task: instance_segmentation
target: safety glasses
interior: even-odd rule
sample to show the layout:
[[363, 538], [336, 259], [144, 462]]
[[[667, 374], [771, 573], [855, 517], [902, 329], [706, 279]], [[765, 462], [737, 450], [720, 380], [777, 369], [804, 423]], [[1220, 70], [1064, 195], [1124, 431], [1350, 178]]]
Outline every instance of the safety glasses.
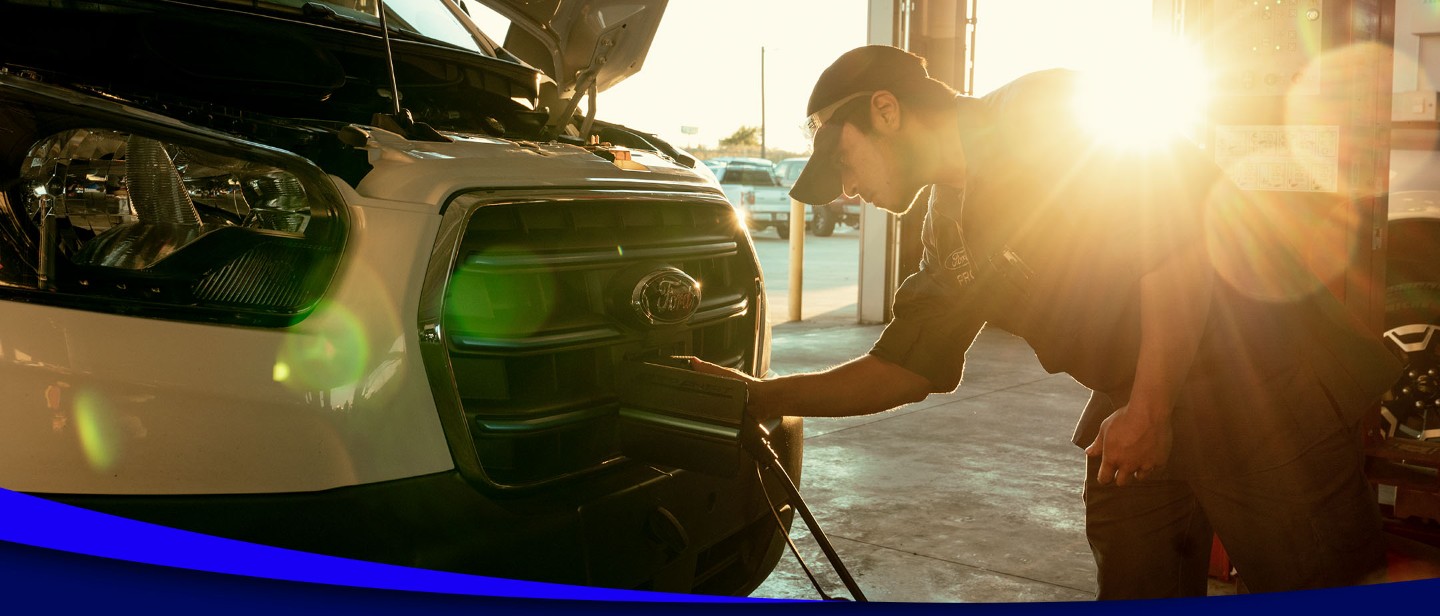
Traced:
[[830, 121], [835, 112], [848, 103], [858, 98], [871, 96], [875, 91], [862, 91], [846, 96], [808, 116], [801, 126], [807, 140], [813, 141], [815, 135], [824, 124]]

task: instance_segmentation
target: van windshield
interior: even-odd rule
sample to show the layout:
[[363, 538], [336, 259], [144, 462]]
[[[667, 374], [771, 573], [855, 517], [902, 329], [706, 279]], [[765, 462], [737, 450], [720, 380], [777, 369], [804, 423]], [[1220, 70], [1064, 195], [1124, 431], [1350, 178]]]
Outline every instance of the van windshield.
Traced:
[[242, 6], [241, 10], [281, 12], [336, 27], [378, 30], [380, 24], [378, 9], [383, 5], [386, 10], [385, 18], [392, 35], [438, 43], [493, 57], [497, 45], [482, 32], [479, 37], [472, 35], [473, 26], [463, 12], [444, 0], [358, 0], [210, 0], [217, 3]]

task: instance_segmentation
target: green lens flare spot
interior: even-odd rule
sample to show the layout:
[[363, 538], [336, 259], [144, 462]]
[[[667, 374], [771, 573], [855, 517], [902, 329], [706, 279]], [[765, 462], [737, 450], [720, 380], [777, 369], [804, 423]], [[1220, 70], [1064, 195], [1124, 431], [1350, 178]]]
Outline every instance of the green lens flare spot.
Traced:
[[313, 317], [305, 322], [305, 327], [286, 335], [272, 370], [272, 379], [296, 390], [311, 391], [353, 386], [359, 382], [369, 359], [370, 347], [365, 327], [349, 309], [337, 304], [322, 304]]
[[76, 431], [85, 460], [94, 471], [108, 471], [114, 467], [120, 456], [121, 447], [119, 427], [113, 413], [101, 396], [93, 392], [82, 390], [76, 394], [73, 400], [73, 415], [75, 419]]
[[[485, 254], [475, 258], [480, 264], [469, 264], [456, 270], [447, 291], [444, 314], [447, 328], [455, 335], [494, 338], [512, 338], [530, 336], [545, 327], [554, 313], [554, 307], [568, 302], [585, 302], [583, 294], [562, 288], [552, 271], [503, 272], [487, 265]], [[510, 262], [515, 260], [511, 254], [495, 257], [497, 261]]]
[[290, 378], [290, 368], [288, 364], [282, 361], [276, 361], [272, 369], [272, 379], [276, 382], [282, 383], [286, 381]]

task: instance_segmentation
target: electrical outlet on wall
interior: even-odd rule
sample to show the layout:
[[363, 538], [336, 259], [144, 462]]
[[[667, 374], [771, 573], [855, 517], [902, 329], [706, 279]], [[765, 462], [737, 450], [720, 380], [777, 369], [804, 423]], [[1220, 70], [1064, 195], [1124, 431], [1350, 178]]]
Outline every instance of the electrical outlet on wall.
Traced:
[[1440, 118], [1437, 114], [1437, 92], [1432, 90], [1423, 90], [1408, 92], [1398, 92], [1393, 94], [1392, 115], [1392, 120], [1397, 122], [1412, 121], [1436, 121]]

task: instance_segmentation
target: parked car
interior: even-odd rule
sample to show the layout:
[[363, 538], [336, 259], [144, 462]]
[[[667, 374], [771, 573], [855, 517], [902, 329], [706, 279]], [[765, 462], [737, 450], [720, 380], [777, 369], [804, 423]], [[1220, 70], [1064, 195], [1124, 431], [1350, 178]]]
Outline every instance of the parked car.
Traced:
[[728, 163], [725, 162], [711, 159], [703, 160], [703, 167], [709, 170], [717, 179], [717, 184], [719, 175]]
[[[842, 194], [830, 203], [822, 206], [812, 206], [813, 231], [816, 236], [827, 237], [833, 234], [837, 224], [845, 224], [855, 228], [859, 227], [861, 210], [864, 202], [857, 197]], [[793, 185], [808, 162], [808, 157], [785, 158], [776, 164], [776, 174], [783, 187], [789, 188]]]
[[775, 173], [782, 186], [789, 188], [793, 186], [808, 161], [808, 157], [794, 157], [782, 159], [775, 166]]
[[708, 160], [713, 162], [724, 163], [737, 163], [765, 167], [774, 169], [775, 163], [769, 159], [756, 157], [717, 157]]
[[[513, 24], [503, 47], [479, 29], [453, 0], [368, 3], [285, 0], [90, 0], [80, 3], [0, 1], [0, 324], [0, 486], [118, 515], [215, 535], [364, 560], [537, 581], [696, 593], [747, 594], [770, 573], [785, 543], [755, 473], [716, 477], [635, 457], [621, 418], [617, 386], [628, 362], [688, 353], [759, 376], [768, 371], [768, 339], [759, 262], [720, 187], [695, 159], [654, 136], [576, 113], [577, 102], [639, 70], [657, 28], [665, 1], [491, 2]], [[770, 427], [785, 469], [799, 476], [801, 426], [790, 420]], [[373, 7], [386, 11], [389, 39]]]
[[[706, 164], [719, 165], [716, 175], [727, 198], [737, 210], [749, 229], [757, 232], [773, 227], [781, 239], [789, 238], [790, 231], [791, 203], [787, 188], [780, 185], [770, 166], [756, 165], [745, 162], [719, 160]], [[806, 224], [810, 224], [811, 216], [807, 211]]]

